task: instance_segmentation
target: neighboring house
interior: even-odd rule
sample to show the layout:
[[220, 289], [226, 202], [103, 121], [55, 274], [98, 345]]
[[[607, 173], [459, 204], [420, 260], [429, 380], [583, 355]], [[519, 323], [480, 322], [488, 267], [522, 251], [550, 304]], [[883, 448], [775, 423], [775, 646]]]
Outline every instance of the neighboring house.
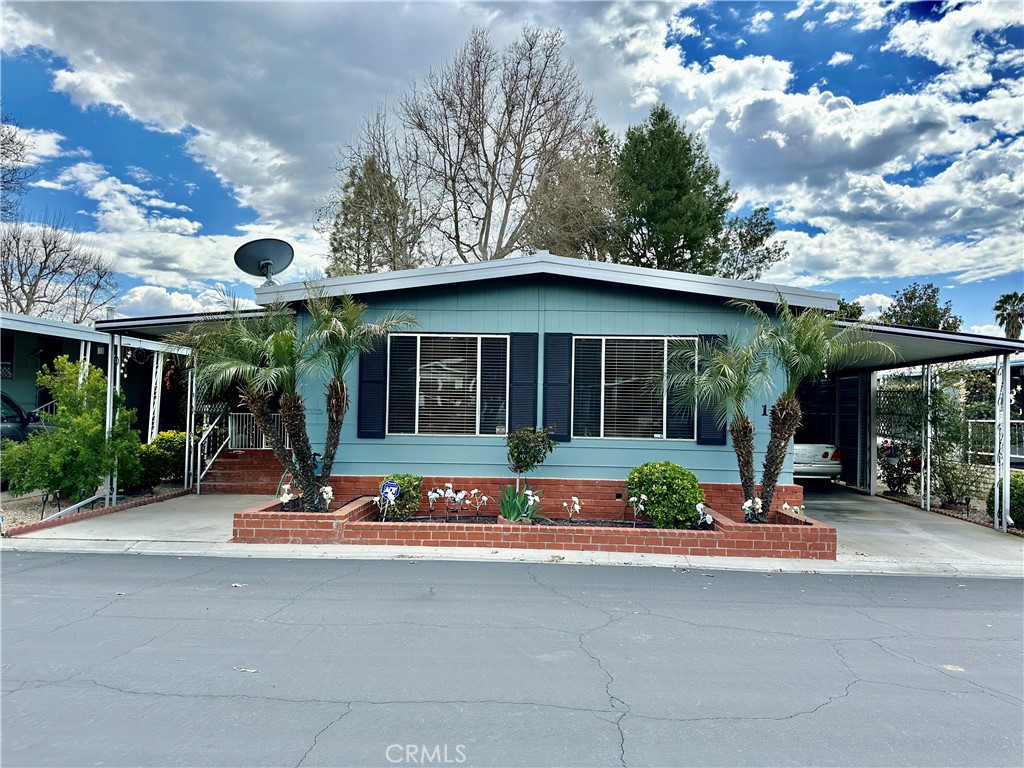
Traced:
[[[45, 412], [52, 405], [50, 393], [37, 386], [37, 373], [61, 355], [67, 355], [72, 361], [85, 360], [107, 372], [110, 335], [89, 326], [0, 311], [0, 389], [27, 411], [39, 410]], [[177, 377], [169, 377], [170, 387], [163, 380], [164, 351], [169, 348], [163, 343], [134, 338], [125, 338], [123, 342], [125, 351], [123, 364], [120, 368], [120, 383], [128, 407], [136, 410], [136, 429], [141, 433], [144, 442], [160, 428], [176, 428], [184, 424], [184, 389]]]
[[[391, 310], [407, 310], [419, 320], [419, 327], [391, 336], [387, 345], [364, 357], [350, 372], [352, 407], [344, 425], [335, 474], [373, 476], [402, 472], [445, 477], [508, 477], [504, 434], [521, 426], [552, 427], [560, 445], [532, 477], [623, 480], [634, 465], [668, 459], [690, 469], [705, 483], [737, 483], [736, 457], [712, 414], [689, 407], [678, 407], [650, 384], [663, 373], [670, 344], [696, 344], [700, 338], [732, 335], [752, 326], [742, 310], [728, 305], [729, 299], [750, 299], [771, 307], [781, 294], [794, 308], [836, 309], [836, 295], [763, 283], [699, 276], [577, 260], [542, 254], [517, 259], [343, 278], [257, 289], [258, 302], [300, 302], [310, 289], [336, 296], [348, 293], [369, 306], [368, 321]], [[327, 425], [322, 383], [311, 381], [303, 386], [313, 447], [322, 446]], [[756, 459], [759, 465], [768, 439], [768, 410], [779, 392], [771, 391], [749, 405], [757, 432]], [[792, 483], [790, 457], [779, 482]]]

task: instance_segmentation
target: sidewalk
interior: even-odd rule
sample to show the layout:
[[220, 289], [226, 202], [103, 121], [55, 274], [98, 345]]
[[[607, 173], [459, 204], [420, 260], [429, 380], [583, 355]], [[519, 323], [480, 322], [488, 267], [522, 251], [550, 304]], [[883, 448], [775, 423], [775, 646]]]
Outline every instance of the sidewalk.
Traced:
[[841, 491], [812, 497], [812, 515], [837, 526], [840, 546], [836, 561], [623, 554], [619, 553], [494, 549], [322, 545], [230, 544], [232, 514], [267, 497], [254, 495], [221, 495], [187, 496], [0, 541], [1, 551], [49, 551], [75, 553], [115, 553], [218, 557], [262, 557], [332, 559], [448, 559], [452, 560], [638, 566], [771, 572], [811, 572], [841, 574], [890, 574], [1009, 578], [1024, 578], [1024, 539], [885, 501]]

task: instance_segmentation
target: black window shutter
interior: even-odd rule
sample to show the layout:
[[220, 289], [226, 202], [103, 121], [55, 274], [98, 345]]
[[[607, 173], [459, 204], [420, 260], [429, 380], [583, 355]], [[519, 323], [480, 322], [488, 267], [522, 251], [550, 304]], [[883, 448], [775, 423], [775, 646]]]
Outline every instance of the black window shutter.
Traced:
[[510, 338], [509, 407], [508, 428], [510, 432], [523, 427], [536, 427], [537, 405], [538, 333], [511, 333]]
[[357, 415], [357, 437], [364, 438], [381, 439], [385, 437], [387, 341], [384, 341], [373, 350], [361, 354], [359, 368]]
[[[702, 445], [726, 445], [726, 424], [718, 424], [719, 414], [719, 409], [706, 405], [700, 405], [697, 412], [696, 443]], [[726, 337], [721, 335], [701, 335], [699, 339], [700, 347], [709, 344], [715, 345], [723, 343]], [[698, 365], [701, 364], [698, 350]]]
[[391, 338], [388, 363], [387, 388], [389, 392], [388, 405], [387, 431], [391, 433], [402, 433], [406, 434], [415, 432], [416, 385], [417, 373], [416, 369], [418, 338], [414, 336], [395, 336]]
[[543, 426], [553, 428], [552, 438], [562, 442], [571, 441], [571, 396], [572, 334], [554, 333], [545, 335], [544, 352], [545, 358]]

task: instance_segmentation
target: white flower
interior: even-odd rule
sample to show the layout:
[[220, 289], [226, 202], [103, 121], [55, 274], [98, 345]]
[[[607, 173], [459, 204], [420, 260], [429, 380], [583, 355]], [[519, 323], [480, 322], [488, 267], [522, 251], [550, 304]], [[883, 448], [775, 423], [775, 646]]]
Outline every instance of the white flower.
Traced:
[[698, 503], [696, 506], [696, 510], [699, 514], [703, 514], [705, 507], [706, 506], [702, 503]]
[[574, 503], [578, 505], [579, 503], [579, 498], [575, 496], [572, 496], [571, 499]]
[[710, 524], [713, 522], [713, 518], [711, 514], [709, 513], [705, 515], [705, 519], [706, 523]]
[[453, 485], [452, 482], [449, 482], [444, 484], [445, 488], [450, 489], [448, 490], [452, 489]]
[[475, 496], [479, 493], [479, 489], [473, 489], [469, 492], [471, 496]]
[[324, 499], [329, 502], [333, 500], [334, 496], [333, 488], [330, 486], [325, 486], [320, 489], [320, 492]]
[[648, 499], [648, 498], [645, 493], [640, 495], [640, 500], [643, 501], [647, 501]]
[[[783, 504], [782, 509], [786, 511], [790, 510], [790, 506], [788, 502]], [[798, 510], [798, 506], [797, 508], [793, 508], [797, 510]]]
[[287, 483], [281, 486], [283, 487], [281, 488], [283, 492], [287, 493], [290, 491], [290, 487], [291, 487], [290, 483]]
[[742, 509], [747, 510], [751, 509], [752, 503], [748, 498], [742, 505]]
[[427, 495], [430, 502], [432, 502], [436, 501], [439, 496], [436, 492], [432, 491], [429, 491]]
[[489, 498], [485, 495], [481, 496], [481, 503], [486, 504]]

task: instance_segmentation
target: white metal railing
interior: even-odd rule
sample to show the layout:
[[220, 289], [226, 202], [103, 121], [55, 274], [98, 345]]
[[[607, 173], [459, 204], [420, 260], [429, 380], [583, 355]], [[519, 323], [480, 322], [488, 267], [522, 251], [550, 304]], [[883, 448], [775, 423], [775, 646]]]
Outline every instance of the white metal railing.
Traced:
[[51, 401], [32, 410], [32, 413], [52, 415], [56, 414], [57, 410], [57, 405], [56, 401]]
[[[270, 449], [271, 445], [251, 413], [230, 413], [228, 419], [229, 447], [236, 450], [255, 449]], [[271, 419], [274, 430], [286, 449], [290, 447], [285, 429], [280, 414], [272, 414]]]
[[196, 493], [201, 494], [201, 480], [230, 439], [228, 413], [226, 407], [214, 419], [204, 431], [196, 446], [195, 452], [196, 472]]
[[[981, 455], [993, 456], [995, 436], [995, 420], [968, 420], [968, 444], [972, 452]], [[1024, 420], [1011, 420], [1009, 426], [1009, 451], [1011, 460], [1024, 460]]]

